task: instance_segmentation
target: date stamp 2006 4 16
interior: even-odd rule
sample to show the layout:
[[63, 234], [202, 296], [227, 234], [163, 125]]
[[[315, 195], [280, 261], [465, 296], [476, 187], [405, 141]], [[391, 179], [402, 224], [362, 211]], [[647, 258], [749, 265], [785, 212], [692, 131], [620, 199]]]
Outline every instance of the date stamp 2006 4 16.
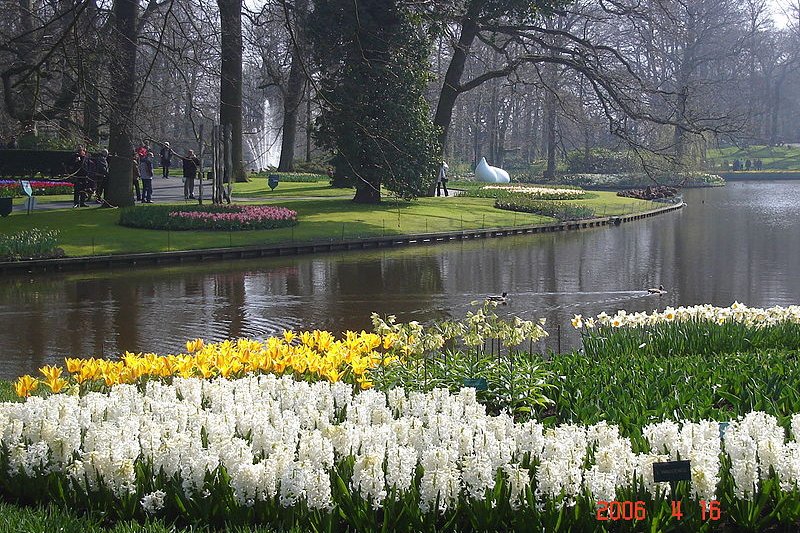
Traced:
[[[610, 501], [600, 500], [597, 502], [596, 519], [600, 521], [617, 521], [621, 520], [626, 521], [641, 521], [646, 519], [647, 513], [644, 501]], [[707, 501], [701, 499], [699, 502], [701, 518], [703, 521], [710, 520], [715, 521], [721, 519], [721, 513], [720, 502], [716, 500]], [[681, 510], [682, 501], [678, 500], [672, 500], [671, 505], [672, 512], [671, 516], [677, 520], [681, 520], [684, 514]]]

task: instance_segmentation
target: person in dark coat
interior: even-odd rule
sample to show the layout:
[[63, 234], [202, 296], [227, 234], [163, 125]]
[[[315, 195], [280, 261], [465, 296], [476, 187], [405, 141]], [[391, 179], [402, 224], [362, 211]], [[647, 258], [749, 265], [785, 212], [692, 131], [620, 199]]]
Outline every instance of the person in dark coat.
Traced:
[[96, 203], [102, 203], [107, 182], [109, 169], [108, 158], [109, 153], [107, 149], [103, 149], [95, 159], [94, 172]]
[[160, 161], [163, 171], [163, 178], [167, 179], [168, 177], [169, 171], [171, 164], [172, 151], [169, 142], [164, 142], [163, 146], [160, 152]]
[[185, 199], [194, 199], [195, 197], [193, 193], [195, 179], [200, 166], [200, 160], [195, 155], [194, 150], [188, 150], [186, 157], [182, 158], [182, 162], [184, 183], [184, 193]]
[[71, 180], [73, 184], [73, 207], [87, 207], [86, 203], [88, 186], [88, 168], [89, 164], [87, 152], [83, 146], [79, 146], [73, 155], [70, 161], [71, 176]]
[[142, 203], [152, 203], [152, 182], [154, 175], [154, 157], [152, 152], [150, 152], [144, 157], [139, 159], [139, 173], [142, 180]]

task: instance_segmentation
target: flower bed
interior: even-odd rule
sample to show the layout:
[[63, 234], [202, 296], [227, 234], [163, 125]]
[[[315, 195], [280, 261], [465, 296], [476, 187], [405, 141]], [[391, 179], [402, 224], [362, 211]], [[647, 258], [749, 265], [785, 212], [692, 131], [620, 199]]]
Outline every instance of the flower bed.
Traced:
[[532, 213], [555, 218], [561, 221], [592, 218], [595, 214], [594, 210], [587, 206], [579, 204], [570, 204], [561, 202], [533, 200], [526, 195], [512, 195], [510, 194], [502, 198], [498, 198], [495, 202], [495, 208], [520, 212]]
[[[594, 173], [577, 173], [560, 175], [553, 178], [553, 183], [559, 185], [564, 184], [588, 188], [601, 189], [618, 189], [641, 188], [654, 185], [653, 177], [644, 174], [632, 173], [610, 173], [606, 174]], [[700, 187], [723, 186], [726, 182], [720, 175], [706, 173], [692, 172], [690, 173], [679, 173], [678, 175], [656, 176], [656, 181], [660, 184], [670, 186], [693, 187]]]
[[738, 302], [728, 307], [718, 307], [707, 305], [674, 308], [668, 306], [665, 310], [649, 313], [628, 313], [622, 310], [613, 315], [602, 313], [595, 318], [576, 315], [572, 321], [573, 326], [581, 331], [585, 350], [589, 354], [649, 353], [655, 356], [661, 355], [730, 353], [761, 349], [800, 349], [800, 306], [774, 307], [768, 309], [750, 308]]
[[55, 230], [43, 230], [34, 228], [9, 235], [0, 235], [0, 260], [11, 260], [34, 259], [58, 257], [63, 256], [63, 250], [57, 247], [57, 240], [59, 232]]
[[617, 196], [653, 201], [653, 200], [668, 199], [675, 197], [679, 191], [676, 188], [663, 186], [647, 186], [646, 188], [640, 189], [630, 189], [617, 192]]
[[[374, 333], [349, 333], [338, 339], [325, 331], [290, 333], [262, 342], [241, 340], [207, 345], [198, 340], [187, 342], [187, 354], [164, 356], [127, 354], [121, 361], [67, 360], [68, 381], [59, 367], [43, 367], [42, 394], [20, 403], [0, 403], [0, 494], [29, 501], [48, 501], [118, 519], [156, 517], [172, 522], [228, 525], [262, 523], [281, 529], [375, 531], [388, 526], [397, 531], [534, 530], [597, 530], [607, 518], [609, 528], [640, 531], [793, 530], [800, 521], [800, 396], [797, 392], [800, 306], [767, 308], [693, 306], [648, 313], [620, 313], [572, 320], [585, 336], [598, 335], [594, 352], [553, 355], [538, 374], [522, 363], [534, 341], [545, 335], [539, 324], [498, 317], [488, 301], [459, 321], [424, 326], [373, 316]], [[554, 401], [538, 405], [557, 414], [536, 419], [518, 416], [514, 401], [480, 399], [488, 391], [462, 382], [461, 366], [496, 383], [496, 390], [512, 397], [529, 394], [513, 376], [545, 381]], [[654, 357], [650, 337], [631, 348], [623, 335], [690, 326], [669, 340], [676, 346], [670, 357]], [[653, 462], [688, 459], [693, 480], [672, 486], [653, 482]], [[762, 351], [735, 354], [738, 341]], [[17, 382], [18, 392], [30, 392], [32, 377]], [[673, 500], [681, 502], [681, 516], [676, 518]], [[695, 354], [701, 338], [710, 346]], [[509, 362], [510, 373], [495, 370]], [[794, 343], [785, 353], [773, 349]]]
[[286, 208], [262, 205], [211, 205], [174, 206], [159, 205], [121, 209], [120, 224], [126, 226], [153, 229], [180, 230], [210, 230], [233, 231], [265, 229], [287, 227], [297, 224], [297, 212]]
[[[440, 368], [433, 362], [430, 369], [431, 379], [418, 384], [418, 390], [430, 390], [438, 386], [446, 386], [456, 390], [462, 387], [462, 378], [481, 377], [480, 372], [489, 372], [484, 377], [498, 378], [493, 385], [503, 387], [514, 369], [495, 361], [493, 356], [503, 344], [511, 348], [528, 340], [529, 344], [548, 335], [540, 324], [515, 318], [507, 321], [496, 316], [491, 303], [485, 303], [479, 310], [468, 313], [462, 321], [444, 322], [427, 329], [416, 322], [398, 323], [393, 315], [385, 318], [372, 314], [374, 333], [346, 332], [340, 340], [327, 331], [284, 332], [282, 337], [270, 337], [263, 342], [247, 339], [208, 344], [201, 339], [187, 341], [187, 354], [167, 355], [125, 353], [119, 360], [66, 358], [66, 367], [48, 366], [40, 368], [41, 378], [25, 375], [13, 384], [18, 396], [26, 397], [35, 391], [47, 393], [102, 391], [119, 384], [143, 384], [152, 379], [200, 377], [207, 379], [218, 376], [234, 378], [263, 373], [290, 375], [303, 380], [343, 381], [364, 389], [372, 388], [372, 377], [378, 377], [384, 389], [400, 383], [410, 388], [414, 386], [409, 380], [418, 381], [416, 372], [412, 375], [395, 363], [405, 362], [418, 369], [422, 362], [435, 358], [445, 344], [465, 347], [469, 351], [450, 354], [449, 365]], [[492, 389], [482, 396], [496, 411], [503, 401], [498, 399], [498, 392]], [[517, 367], [519, 382], [540, 374], [533, 367], [525, 374], [518, 373], [523, 364]], [[485, 349], [490, 343], [493, 349], [488, 358]], [[534, 398], [523, 395], [521, 405]], [[517, 392], [526, 391], [525, 387], [518, 383]]]
[[[683, 498], [682, 527], [697, 531], [710, 518], [701, 516], [700, 502], [715, 502], [726, 523], [747, 528], [795, 522], [800, 516], [797, 505], [783, 505], [796, 499], [800, 474], [800, 414], [792, 417], [792, 440], [771, 416], [756, 412], [731, 422], [722, 433], [716, 421], [663, 421], [642, 427], [643, 439], [632, 440], [607, 423], [545, 427], [537, 422], [516, 423], [506, 415], [488, 416], [469, 387], [455, 395], [441, 390], [406, 394], [403, 390], [354, 392], [348, 384], [320, 382], [312, 384], [269, 375], [233, 380], [176, 379], [170, 386], [151, 381], [143, 391], [121, 384], [105, 394], [59, 395], [0, 405], [0, 487], [6, 495], [40, 500], [53, 499], [77, 509], [90, 509], [121, 518], [156, 516], [209, 523], [265, 522], [277, 528], [294, 526], [313, 529], [374, 531], [389, 523], [398, 531], [512, 529], [543, 530], [595, 528], [598, 524], [598, 501], [639, 501], [643, 514], [636, 527], [655, 531], [673, 519], [669, 499]], [[653, 482], [652, 463], [680, 458], [691, 461], [692, 483], [678, 485], [679, 495], [670, 495], [669, 484]]]
[[550, 187], [520, 184], [513, 185], [488, 185], [475, 189], [468, 190], [465, 194], [469, 196], [503, 198], [510, 196], [522, 195], [533, 200], [565, 200], [582, 199], [586, 197], [586, 191], [578, 188], [564, 187]]
[[264, 342], [247, 339], [206, 344], [200, 338], [187, 342], [187, 354], [167, 355], [125, 353], [119, 360], [66, 358], [66, 374], [62, 367], [46, 366], [41, 368], [42, 379], [24, 375], [14, 385], [18, 396], [27, 397], [41, 386], [51, 393], [67, 392], [71, 389], [79, 392], [106, 390], [114, 385], [142, 383], [149, 379], [201, 377], [206, 379], [218, 376], [233, 378], [259, 373], [285, 374], [308, 380], [326, 379], [332, 382], [343, 381], [366, 388], [371, 387], [367, 372], [380, 364], [387, 364], [395, 358], [393, 348], [403, 351], [401, 338], [391, 333], [381, 336], [364, 332], [357, 334], [350, 332], [342, 339], [337, 339], [327, 331], [304, 331], [298, 335], [287, 330], [282, 337], [271, 337]]
[[[34, 196], [41, 196], [73, 194], [73, 184], [65, 181], [29, 181]], [[22, 189], [18, 180], [0, 180], [0, 197], [19, 197], [23, 196]]]

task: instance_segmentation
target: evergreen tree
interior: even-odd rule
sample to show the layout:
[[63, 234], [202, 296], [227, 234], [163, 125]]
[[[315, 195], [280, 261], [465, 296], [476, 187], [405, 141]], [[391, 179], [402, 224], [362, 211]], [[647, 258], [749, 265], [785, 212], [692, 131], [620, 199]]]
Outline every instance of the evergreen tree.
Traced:
[[355, 202], [379, 203], [381, 185], [403, 199], [411, 199], [424, 194], [434, 177], [440, 152], [424, 95], [428, 81], [430, 41], [416, 20], [411, 9], [398, 0], [315, 0], [315, 8], [308, 25], [309, 35], [321, 75], [319, 94], [321, 112], [316, 125], [316, 138], [321, 145], [336, 152], [337, 174], [349, 177], [356, 189]]

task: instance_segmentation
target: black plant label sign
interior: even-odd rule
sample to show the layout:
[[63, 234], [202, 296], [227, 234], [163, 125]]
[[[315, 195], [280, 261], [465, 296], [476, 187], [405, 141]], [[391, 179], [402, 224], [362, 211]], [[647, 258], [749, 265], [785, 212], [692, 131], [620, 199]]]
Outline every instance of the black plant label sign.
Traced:
[[464, 378], [463, 383], [464, 387], [471, 387], [477, 390], [488, 390], [488, 384], [486, 378]]
[[691, 481], [691, 474], [690, 461], [686, 460], [680, 461], [673, 461], [653, 463], [653, 473], [655, 482], [666, 482]]

